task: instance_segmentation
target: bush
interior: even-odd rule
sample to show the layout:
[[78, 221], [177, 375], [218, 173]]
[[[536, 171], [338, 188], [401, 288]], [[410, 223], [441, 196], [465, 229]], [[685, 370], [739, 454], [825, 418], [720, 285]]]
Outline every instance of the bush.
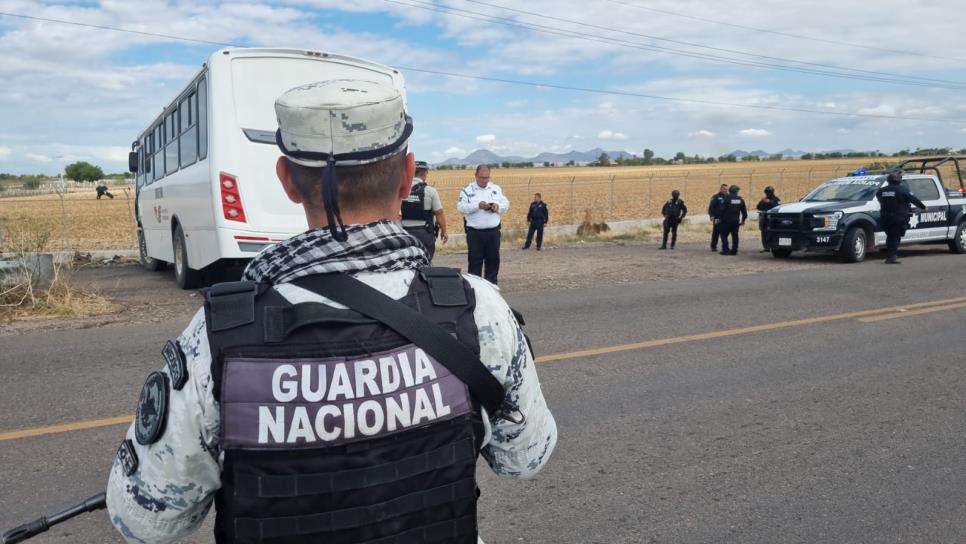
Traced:
[[29, 190], [35, 190], [40, 188], [41, 184], [41, 180], [38, 178], [26, 178], [22, 183], [22, 188]]

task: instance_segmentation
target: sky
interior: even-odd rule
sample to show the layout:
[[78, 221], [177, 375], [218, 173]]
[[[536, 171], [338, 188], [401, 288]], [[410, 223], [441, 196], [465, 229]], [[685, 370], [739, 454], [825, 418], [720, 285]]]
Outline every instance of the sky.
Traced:
[[[844, 149], [893, 151], [919, 147], [966, 147], [966, 30], [966, 13], [955, 0], [928, 0], [911, 9], [907, 1], [891, 0], [846, 2], [827, 0], [758, 2], [698, 0], [294, 0], [271, 2], [70, 1], [0, 0], [0, 45], [0, 172], [54, 174], [70, 161], [85, 160], [102, 166], [106, 172], [124, 172], [130, 143], [221, 46], [26, 19], [9, 14], [70, 21], [250, 47], [293, 47], [356, 56], [402, 69], [415, 128], [410, 147], [419, 159], [435, 163], [485, 148], [501, 155], [533, 156], [540, 152], [583, 151], [598, 147], [640, 154], [646, 147], [665, 157], [679, 152], [717, 156], [736, 149], [778, 152], [786, 148], [814, 151]], [[590, 92], [433, 74], [427, 71], [595, 90]], [[759, 64], [787, 67], [779, 71]]]

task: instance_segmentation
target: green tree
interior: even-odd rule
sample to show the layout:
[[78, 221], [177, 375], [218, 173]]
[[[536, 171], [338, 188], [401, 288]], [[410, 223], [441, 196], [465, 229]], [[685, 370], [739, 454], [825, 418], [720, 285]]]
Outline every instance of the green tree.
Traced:
[[606, 152], [602, 152], [599, 157], [598, 157], [596, 162], [601, 166], [610, 166], [611, 162], [609, 157]]
[[643, 159], [642, 164], [647, 165], [651, 164], [655, 154], [651, 149], [646, 148], [643, 152]]
[[65, 169], [65, 174], [68, 178], [78, 182], [92, 182], [100, 180], [105, 177], [103, 170], [99, 167], [83, 161], [79, 161], [66, 166]]

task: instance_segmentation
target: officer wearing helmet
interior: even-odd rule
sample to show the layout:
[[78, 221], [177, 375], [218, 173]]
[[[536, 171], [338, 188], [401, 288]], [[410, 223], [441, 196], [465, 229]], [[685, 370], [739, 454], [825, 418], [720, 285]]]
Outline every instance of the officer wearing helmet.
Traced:
[[671, 197], [664, 205], [661, 213], [664, 218], [663, 225], [663, 239], [662, 244], [659, 249], [663, 250], [667, 249], [668, 236], [671, 232], [671, 242], [670, 249], [674, 250], [676, 242], [678, 225], [683, 221], [688, 211], [684, 201], [680, 199], [680, 192], [677, 190], [672, 190]]
[[[740, 227], [744, 225], [748, 215], [746, 204], [742, 197], [738, 195], [740, 188], [736, 185], [731, 185], [728, 190], [728, 195], [724, 200], [719, 211], [719, 220], [722, 248], [721, 255], [736, 255], [738, 251]], [[732, 241], [729, 247], [729, 235]]]
[[909, 204], [912, 204], [926, 212], [927, 207], [902, 184], [902, 171], [892, 171], [887, 176], [887, 185], [877, 190], [876, 197], [880, 204], [880, 223], [887, 236], [886, 246], [887, 252], [886, 264], [899, 264], [898, 255], [898, 247], [908, 225], [910, 214]]
[[781, 202], [779, 198], [775, 195], [775, 190], [771, 185], [764, 188], [764, 196], [758, 203], [756, 207], [759, 213], [759, 226], [761, 234], [762, 252], [768, 252], [769, 250], [766, 245], [766, 227], [767, 225], [765, 213], [769, 210], [778, 206]]
[[435, 243], [438, 232], [443, 244], [447, 243], [448, 237], [446, 220], [438, 191], [427, 183], [427, 179], [429, 172], [429, 165], [424, 161], [415, 161], [415, 172], [410, 193], [408, 197], [402, 201], [401, 212], [401, 223], [404, 229], [419, 240], [426, 247], [428, 257], [431, 262], [435, 253]]
[[310, 230], [259, 253], [246, 268], [242, 281], [216, 285], [206, 291], [205, 304], [180, 336], [164, 345], [162, 370], [151, 374], [142, 390], [135, 419], [119, 449], [106, 486], [110, 520], [127, 542], [175, 542], [200, 526], [214, 502], [217, 513], [214, 528], [216, 542], [314, 543], [425, 542], [478, 543], [475, 467], [480, 454], [498, 475], [529, 479], [544, 467], [557, 442], [556, 426], [541, 391], [529, 345], [517, 319], [494, 285], [453, 269], [429, 267], [425, 247], [397, 224], [401, 200], [410, 194], [415, 162], [407, 147], [413, 126], [400, 88], [357, 78], [314, 83], [289, 90], [276, 100], [278, 158], [275, 171], [288, 198], [303, 207]]

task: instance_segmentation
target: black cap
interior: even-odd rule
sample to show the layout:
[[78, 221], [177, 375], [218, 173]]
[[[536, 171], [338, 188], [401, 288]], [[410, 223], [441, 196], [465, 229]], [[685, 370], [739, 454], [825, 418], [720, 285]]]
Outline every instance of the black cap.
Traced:
[[902, 171], [892, 171], [887, 176], [887, 180], [888, 184], [893, 185], [899, 184], [902, 181], [903, 175]]
[[736, 185], [731, 185], [729, 188], [729, 193], [733, 194], [737, 194], [740, 190], [740, 187]]
[[429, 170], [429, 166], [427, 162], [425, 161], [416, 161], [415, 164], [415, 169], [418, 170]]

